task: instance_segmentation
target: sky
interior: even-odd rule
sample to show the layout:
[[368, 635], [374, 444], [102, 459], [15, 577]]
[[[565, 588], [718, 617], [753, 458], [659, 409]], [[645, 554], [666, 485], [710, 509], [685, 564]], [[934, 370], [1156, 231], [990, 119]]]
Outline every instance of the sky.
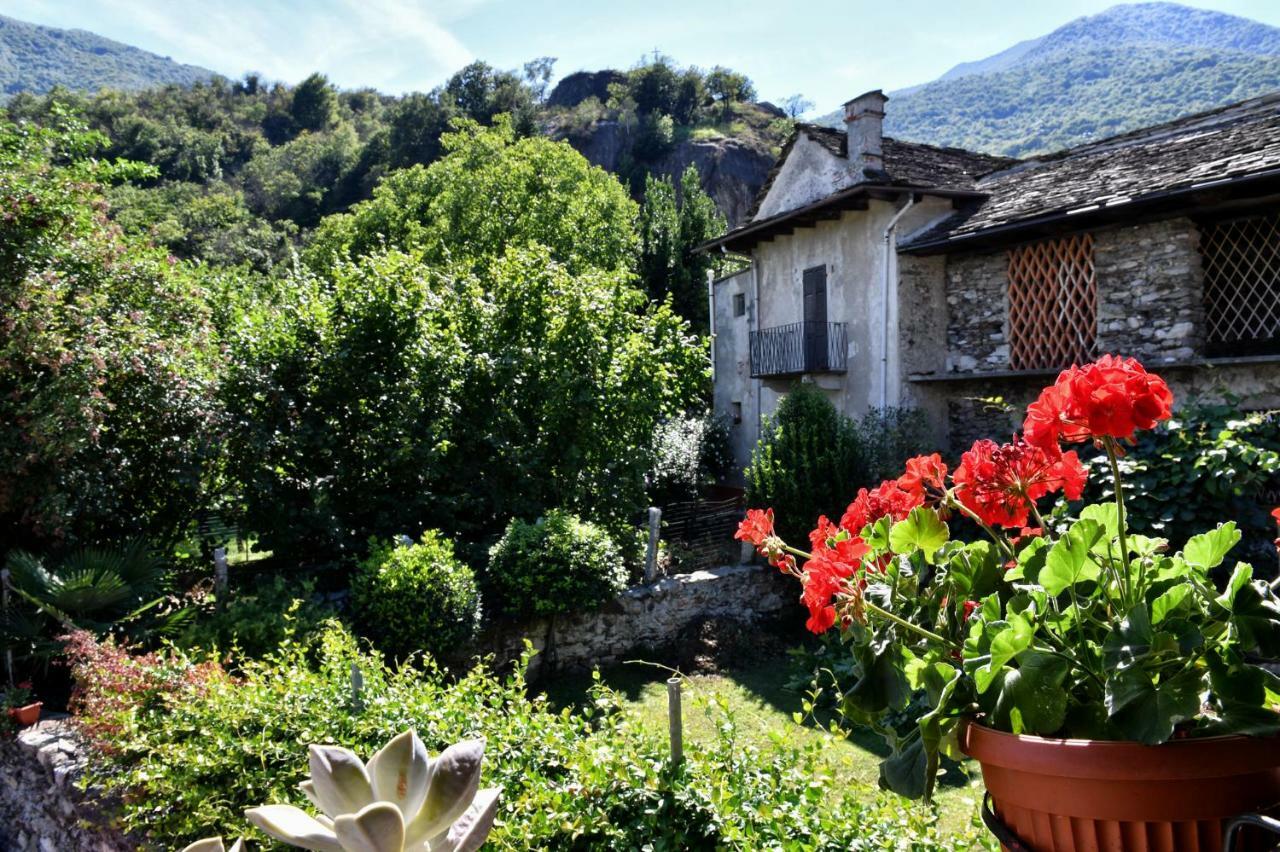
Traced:
[[[536, 56], [557, 57], [557, 77], [582, 69], [626, 68], [656, 50], [685, 65], [725, 65], [750, 75], [761, 98], [777, 101], [791, 94], [804, 94], [822, 113], [869, 89], [891, 90], [929, 81], [959, 62], [982, 58], [1024, 39], [1040, 36], [1072, 19], [1114, 6], [1116, 0], [894, 0], [890, 2], [858, 0], [736, 0], [732, 3], [685, 0], [331, 0], [0, 0], [0, 14], [50, 26], [82, 29], [235, 78], [250, 70], [291, 83], [319, 70], [343, 88], [371, 87], [392, 94], [433, 88], [466, 63], [479, 58], [497, 67], [515, 69]], [[1185, 5], [1213, 9], [1280, 26], [1280, 3], [1275, 0], [1185, 0]]]

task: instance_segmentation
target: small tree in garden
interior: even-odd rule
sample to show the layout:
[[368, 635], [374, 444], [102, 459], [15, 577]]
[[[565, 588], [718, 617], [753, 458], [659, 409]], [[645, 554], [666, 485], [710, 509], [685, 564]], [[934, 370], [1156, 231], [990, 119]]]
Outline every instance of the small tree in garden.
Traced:
[[[1066, 371], [1029, 406], [1023, 432], [1007, 444], [978, 440], [951, 472], [937, 454], [910, 459], [902, 476], [859, 491], [837, 522], [820, 515], [803, 551], [777, 534], [772, 510], [752, 510], [738, 532], [784, 571], [801, 580], [809, 628], [818, 634], [837, 627], [854, 661], [856, 683], [844, 694], [842, 708], [849, 719], [874, 725], [891, 741], [892, 753], [881, 766], [881, 784], [909, 796], [930, 796], [941, 754], [955, 754], [959, 720], [976, 715], [988, 727], [1017, 734], [1161, 743], [1175, 736], [1280, 733], [1280, 679], [1253, 660], [1280, 656], [1280, 600], [1246, 563], [1236, 563], [1221, 591], [1208, 578], [1241, 536], [1232, 521], [1192, 536], [1174, 553], [1165, 539], [1135, 533], [1125, 489], [1116, 490], [1111, 501], [1073, 509], [1064, 501], [1044, 516], [1038, 502], [1052, 494], [1078, 501], [1091, 473], [1068, 446], [1091, 441], [1118, 482], [1126, 445], [1171, 416], [1172, 396], [1165, 382], [1132, 359], [1108, 357]], [[917, 690], [925, 695], [924, 711], [905, 735], [886, 724], [887, 713], [904, 710]], [[983, 536], [968, 543], [952, 539], [948, 518], [973, 523]]]
[[835, 514], [846, 499], [849, 484], [865, 481], [864, 459], [854, 422], [840, 413], [821, 391], [811, 385], [800, 384], [785, 397], [768, 423], [746, 471], [748, 505], [771, 505], [780, 513], [782, 534], [792, 540], [799, 540], [805, 532], [806, 518], [824, 514]]

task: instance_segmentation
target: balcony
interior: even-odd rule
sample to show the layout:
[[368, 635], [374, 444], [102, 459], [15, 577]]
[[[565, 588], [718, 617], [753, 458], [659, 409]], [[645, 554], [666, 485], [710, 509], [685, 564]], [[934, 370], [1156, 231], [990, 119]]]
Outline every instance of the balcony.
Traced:
[[817, 373], [846, 373], [847, 327], [846, 323], [816, 322], [798, 322], [786, 325], [763, 329], [750, 333], [751, 376], [756, 378], [781, 377]]

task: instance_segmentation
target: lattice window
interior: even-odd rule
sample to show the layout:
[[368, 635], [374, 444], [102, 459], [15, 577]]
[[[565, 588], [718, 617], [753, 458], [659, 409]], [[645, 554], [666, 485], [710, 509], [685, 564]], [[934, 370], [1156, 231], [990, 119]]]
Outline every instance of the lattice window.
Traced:
[[1280, 350], [1280, 213], [1202, 224], [1200, 248], [1204, 267], [1204, 301], [1206, 316], [1206, 348], [1208, 354], [1244, 354]]
[[1097, 325], [1097, 285], [1094, 268], [1092, 236], [1086, 233], [1017, 247], [1008, 253], [1008, 300], [1011, 368], [1016, 369], [1053, 369], [1091, 360], [1094, 354]]

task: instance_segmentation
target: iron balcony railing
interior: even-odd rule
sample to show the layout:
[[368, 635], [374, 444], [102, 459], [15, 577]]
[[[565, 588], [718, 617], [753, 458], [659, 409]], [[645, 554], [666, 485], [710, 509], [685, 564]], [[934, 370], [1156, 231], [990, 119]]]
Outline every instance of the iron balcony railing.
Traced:
[[799, 375], [807, 373], [846, 373], [847, 329], [846, 323], [820, 322], [799, 322], [750, 332], [751, 377], [775, 377]]

